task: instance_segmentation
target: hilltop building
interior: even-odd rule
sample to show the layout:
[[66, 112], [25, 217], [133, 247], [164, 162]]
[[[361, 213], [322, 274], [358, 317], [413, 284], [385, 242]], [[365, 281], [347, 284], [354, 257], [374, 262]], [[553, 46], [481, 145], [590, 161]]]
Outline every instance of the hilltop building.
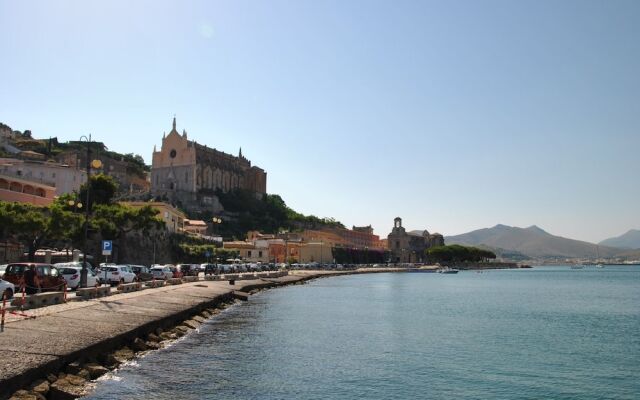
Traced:
[[207, 209], [216, 212], [223, 210], [214, 192], [219, 190], [225, 193], [235, 189], [245, 189], [260, 195], [266, 193], [267, 172], [256, 166], [252, 166], [250, 161], [242, 155], [241, 148], [237, 157], [189, 140], [185, 130], [181, 135], [177, 130], [174, 116], [172, 129], [168, 135], [163, 136], [161, 149], [157, 152], [154, 145], [151, 174], [151, 191], [152, 195], [166, 198], [171, 201], [179, 201], [187, 209], [192, 210]]
[[388, 235], [387, 242], [388, 249], [391, 253], [391, 261], [398, 263], [413, 263], [425, 261], [425, 250], [431, 247], [440, 246], [444, 245], [444, 238], [441, 234], [437, 233], [430, 234], [427, 230], [421, 231], [406, 232], [405, 228], [402, 225], [402, 220], [399, 216], [394, 219], [394, 226], [391, 233]]
[[37, 183], [55, 188], [55, 195], [60, 195], [79, 191], [82, 184], [86, 182], [86, 172], [66, 165], [50, 161], [46, 162], [38, 161], [23, 160], [11, 158], [0, 158], [0, 174], [7, 176], [12, 176], [16, 178]]

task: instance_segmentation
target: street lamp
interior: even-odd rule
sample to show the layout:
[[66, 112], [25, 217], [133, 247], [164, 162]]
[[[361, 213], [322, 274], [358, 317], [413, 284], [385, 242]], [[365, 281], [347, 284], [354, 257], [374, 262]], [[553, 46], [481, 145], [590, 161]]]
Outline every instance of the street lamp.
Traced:
[[90, 172], [92, 167], [97, 169], [102, 166], [101, 160], [95, 160], [91, 161], [91, 135], [87, 136], [81, 136], [79, 141], [87, 141], [86, 169], [87, 181], [85, 208], [84, 236], [83, 239], [83, 261], [79, 286], [83, 288], [87, 287], [87, 247], [90, 212], [90, 193], [91, 189]]
[[217, 230], [216, 225], [218, 225], [222, 223], [222, 219], [217, 217], [213, 217], [212, 220], [213, 225], [213, 229], [215, 233], [218, 233], [218, 228]]

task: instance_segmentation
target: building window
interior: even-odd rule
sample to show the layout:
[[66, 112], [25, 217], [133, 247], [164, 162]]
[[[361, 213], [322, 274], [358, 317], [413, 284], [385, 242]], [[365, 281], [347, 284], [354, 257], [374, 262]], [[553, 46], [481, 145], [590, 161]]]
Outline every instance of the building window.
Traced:
[[398, 241], [396, 241], [396, 248], [399, 249], [400, 247], [400, 242]]
[[248, 257], [251, 257], [252, 256], [252, 252], [250, 249], [248, 252]]
[[262, 251], [259, 251], [259, 252], [258, 256], [261, 257], [262, 257]]

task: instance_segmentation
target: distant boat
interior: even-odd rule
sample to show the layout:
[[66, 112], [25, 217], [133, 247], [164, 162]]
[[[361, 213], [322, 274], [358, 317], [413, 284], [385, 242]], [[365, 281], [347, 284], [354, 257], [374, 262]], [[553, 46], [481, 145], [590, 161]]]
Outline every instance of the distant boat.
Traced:
[[597, 264], [596, 266], [595, 264], [595, 268], [603, 268], [605, 267], [601, 264]]
[[460, 271], [457, 269], [453, 269], [448, 267], [444, 267], [437, 270], [438, 273], [449, 274], [456, 274]]

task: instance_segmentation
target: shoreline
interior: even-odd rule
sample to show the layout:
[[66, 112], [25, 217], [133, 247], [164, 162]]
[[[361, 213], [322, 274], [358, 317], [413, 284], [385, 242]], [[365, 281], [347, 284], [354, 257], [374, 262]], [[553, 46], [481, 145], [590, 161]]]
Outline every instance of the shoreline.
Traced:
[[98, 377], [113, 370], [123, 363], [136, 358], [138, 354], [161, 348], [183, 336], [239, 299], [246, 300], [250, 293], [293, 284], [302, 284], [312, 279], [337, 276], [370, 273], [407, 272], [399, 267], [374, 270], [320, 271], [293, 271], [285, 277], [237, 281], [232, 285], [225, 281], [201, 281], [137, 292], [118, 294], [108, 297], [61, 304], [34, 310], [37, 315], [36, 319], [24, 319], [8, 323], [0, 337], [0, 351], [3, 355], [3, 361], [0, 365], [0, 399], [69, 399], [83, 396]]

